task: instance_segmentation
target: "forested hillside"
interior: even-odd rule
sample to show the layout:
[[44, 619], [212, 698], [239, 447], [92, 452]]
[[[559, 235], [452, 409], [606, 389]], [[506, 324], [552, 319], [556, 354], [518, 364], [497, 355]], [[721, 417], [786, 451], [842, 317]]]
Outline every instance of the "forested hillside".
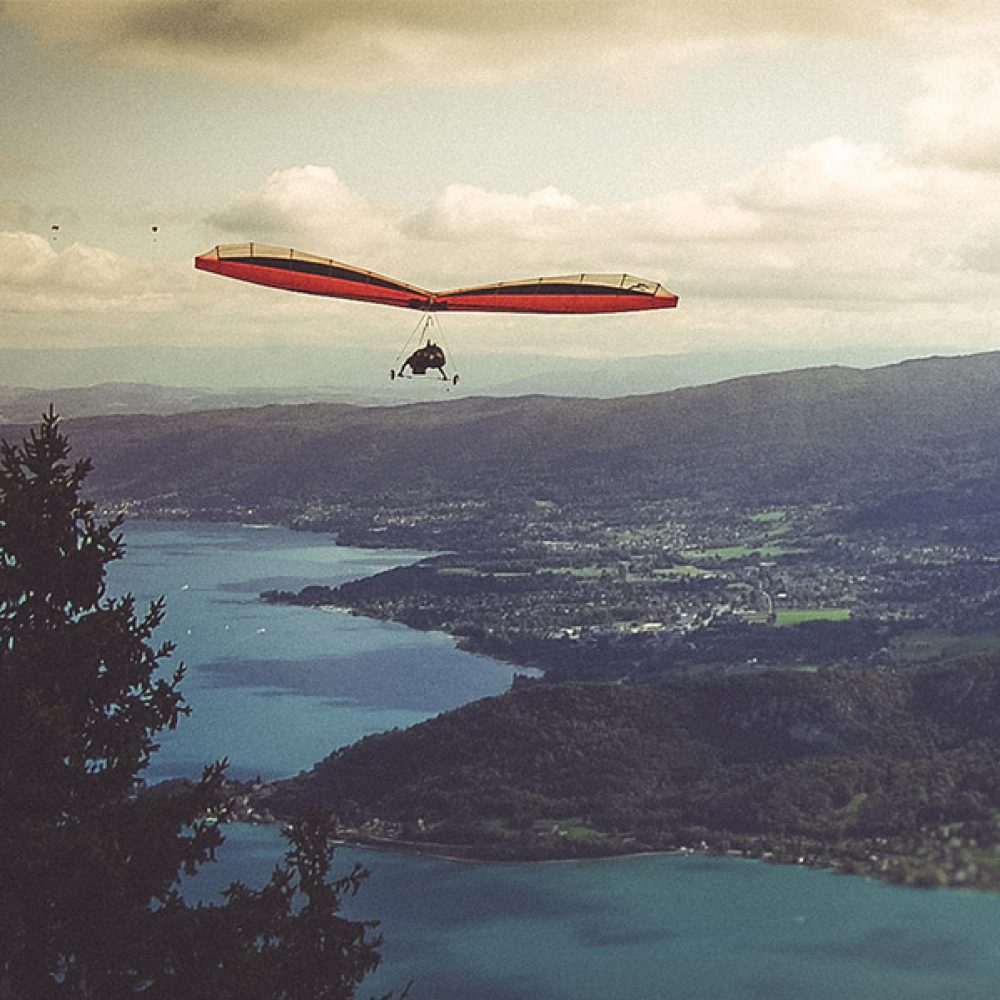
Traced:
[[991, 884], [998, 872], [993, 848], [1000, 840], [995, 818], [1000, 805], [1000, 776], [995, 763], [1000, 744], [1000, 660], [983, 658], [922, 670], [843, 669], [806, 673], [774, 673], [639, 685], [525, 685], [506, 695], [468, 705], [403, 732], [378, 735], [335, 753], [306, 774], [279, 784], [269, 793], [270, 808], [292, 815], [321, 802], [357, 828], [379, 816], [378, 829], [417, 843], [450, 844], [483, 856], [560, 856], [700, 846], [840, 864], [907, 879], [938, 881], [966, 871], [964, 878]]
[[[495, 634], [518, 638], [529, 604], [506, 598], [541, 587], [555, 602], [536, 627], [543, 639], [558, 625], [576, 627], [580, 649], [593, 622], [614, 626], [622, 616], [656, 626], [649, 670], [639, 670], [635, 644], [619, 643], [628, 666], [611, 674], [620, 680], [668, 677], [649, 684], [576, 683], [567, 668], [564, 685], [525, 683], [505, 697], [479, 702], [409, 730], [376, 736], [334, 755], [307, 775], [266, 790], [262, 807], [290, 815], [320, 801], [335, 808], [352, 836], [506, 857], [567, 856], [695, 846], [835, 864], [906, 880], [1000, 885], [1000, 771], [1000, 659], [988, 657], [930, 668], [898, 670], [893, 628], [936, 628], [915, 638], [932, 649], [988, 624], [997, 598], [995, 546], [1000, 459], [1000, 353], [924, 360], [867, 371], [832, 368], [742, 378], [705, 387], [610, 400], [553, 398], [471, 399], [386, 408], [326, 404], [79, 420], [70, 424], [75, 453], [94, 457], [97, 497], [142, 513], [281, 520], [331, 528], [353, 527], [369, 541], [416, 543], [475, 553], [419, 572], [436, 580], [435, 600], [419, 598], [426, 628], [480, 621], [485, 600], [496, 604]], [[809, 625], [787, 632], [743, 621], [767, 591], [786, 613], [841, 617], [814, 625], [831, 636], [868, 635], [872, 642], [832, 670], [812, 646], [780, 661], [784, 672], [760, 672], [761, 654], [741, 645], [722, 656], [720, 635], [802, 638]], [[670, 676], [678, 649], [696, 653], [718, 674], [684, 680]], [[897, 545], [870, 528], [908, 523], [918, 528]], [[476, 598], [452, 609], [439, 602], [453, 591]], [[996, 648], [996, 636], [975, 636], [981, 648]], [[594, 639], [592, 657], [611, 647]]]
[[409, 496], [488, 496], [499, 489], [540, 496], [595, 496], [626, 491], [632, 496], [735, 496], [758, 503], [819, 500], [867, 505], [881, 518], [900, 516], [899, 497], [911, 513], [952, 501], [981, 507], [1000, 480], [1000, 353], [959, 358], [919, 360], [867, 371], [835, 367], [750, 377], [659, 394], [604, 400], [532, 396], [509, 399], [468, 398], [398, 407], [359, 407], [324, 404], [77, 420], [66, 424], [79, 451], [95, 458], [94, 488], [106, 499], [139, 501], [147, 511], [180, 508], [221, 515], [248, 507], [287, 517], [317, 501]]

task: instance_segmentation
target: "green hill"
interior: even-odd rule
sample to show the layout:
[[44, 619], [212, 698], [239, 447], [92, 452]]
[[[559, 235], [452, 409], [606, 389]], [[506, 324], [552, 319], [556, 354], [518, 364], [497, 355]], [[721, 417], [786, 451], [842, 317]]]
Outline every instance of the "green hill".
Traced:
[[407, 841], [486, 856], [515, 857], [574, 856], [699, 845], [854, 866], [903, 878], [937, 881], [975, 863], [978, 881], [991, 883], [998, 871], [993, 849], [1000, 839], [995, 817], [1000, 806], [1000, 662], [981, 658], [916, 672], [842, 669], [814, 673], [776, 673], [641, 685], [531, 684], [439, 716], [411, 729], [373, 736], [331, 755], [311, 771], [269, 789], [268, 805], [280, 814], [292, 814], [322, 803], [356, 828], [375, 817]]
[[[508, 399], [475, 398], [395, 407], [359, 407], [331, 404], [264, 407], [155, 416], [120, 416], [69, 421], [66, 427], [79, 453], [93, 455], [97, 469], [91, 482], [104, 498], [138, 500], [151, 510], [180, 507], [204, 511], [252, 507], [280, 513], [298, 511], [314, 500], [412, 496], [493, 496], [498, 490], [564, 498], [618, 495], [668, 497], [730, 496], [766, 504], [807, 499], [862, 504], [876, 518], [920, 517], [953, 501], [981, 511], [1000, 481], [1000, 353], [957, 358], [928, 359], [868, 370], [832, 367], [749, 377], [664, 393], [607, 400], [533, 396]], [[15, 437], [22, 429], [7, 428], [4, 436]]]

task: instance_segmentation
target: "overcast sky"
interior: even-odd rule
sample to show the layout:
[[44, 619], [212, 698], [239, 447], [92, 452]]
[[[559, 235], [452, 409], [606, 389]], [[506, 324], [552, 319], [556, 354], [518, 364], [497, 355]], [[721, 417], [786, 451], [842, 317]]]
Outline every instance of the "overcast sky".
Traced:
[[415, 320], [403, 310], [292, 295], [193, 271], [192, 257], [217, 243], [259, 240], [332, 257], [433, 289], [545, 274], [624, 271], [659, 281], [681, 297], [678, 310], [616, 317], [445, 317], [449, 344], [467, 355], [479, 352], [588, 357], [802, 348], [850, 358], [861, 347], [900, 357], [1000, 349], [1000, 4], [939, 0], [674, 0], [666, 2], [391, 0], [72, 0], [0, 0], [0, 383], [24, 383], [23, 349], [121, 348], [114, 378], [133, 377], [142, 348], [156, 349], [163, 381], [180, 380], [182, 349], [274, 350], [273, 370], [245, 381], [300, 379], [279, 360], [326, 345], [342, 349], [344, 357], [396, 352]]

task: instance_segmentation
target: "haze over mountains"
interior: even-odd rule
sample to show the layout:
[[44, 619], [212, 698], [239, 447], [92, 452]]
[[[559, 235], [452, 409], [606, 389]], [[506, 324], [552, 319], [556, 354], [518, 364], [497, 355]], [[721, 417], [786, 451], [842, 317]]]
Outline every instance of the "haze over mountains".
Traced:
[[884, 503], [887, 497], [906, 496], [910, 504], [992, 505], [1000, 478], [1000, 353], [918, 360], [867, 370], [831, 367], [746, 377], [661, 393], [606, 399], [542, 397], [468, 398], [392, 407], [315, 403], [157, 415], [102, 417], [66, 421], [77, 454], [92, 455], [96, 465], [91, 486], [106, 499], [132, 498], [156, 505], [226, 508], [238, 504], [295, 508], [315, 498], [439, 491], [456, 497], [516, 489], [531, 495], [727, 496], [760, 502], [821, 501]]
[[65, 417], [82, 417], [130, 414], [165, 414], [227, 408], [261, 406], [273, 403], [348, 402], [360, 405], [375, 401], [374, 397], [366, 398], [363, 393], [344, 389], [291, 387], [277, 389], [251, 388], [224, 390], [133, 382], [104, 382], [89, 386], [44, 388], [26, 387], [0, 387], [0, 423], [33, 422], [52, 405], [59, 414]]
[[[0, 351], [0, 372], [21, 380], [21, 385], [0, 385], [0, 423], [34, 421], [52, 403], [64, 418], [133, 413], [168, 413], [280, 403], [336, 402], [391, 405], [441, 397], [440, 387], [419, 382], [390, 384], [388, 373], [393, 354], [380, 350], [346, 359], [314, 347], [297, 353], [296, 381], [270, 385], [275, 362], [265, 350], [249, 348], [239, 353], [237, 365], [231, 356], [207, 349], [189, 351], [188, 367], [179, 369], [164, 352], [148, 351], [114, 364], [104, 351]], [[865, 367], [894, 360], [885, 350], [856, 350], [847, 355], [818, 351], [787, 350], [755, 353], [707, 353], [667, 356], [618, 358], [608, 361], [569, 358], [473, 356], [454, 360], [463, 377], [457, 396], [541, 394], [606, 398], [706, 384], [737, 376], [841, 363]], [[109, 379], [109, 372], [132, 371], [139, 377]], [[278, 352], [286, 369], [288, 352]]]

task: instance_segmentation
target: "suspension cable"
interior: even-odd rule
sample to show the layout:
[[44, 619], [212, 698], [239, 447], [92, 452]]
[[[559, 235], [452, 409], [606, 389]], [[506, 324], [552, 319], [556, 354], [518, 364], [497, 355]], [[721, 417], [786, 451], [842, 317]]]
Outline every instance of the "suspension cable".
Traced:
[[[450, 348], [445, 339], [443, 328], [436, 313], [428, 311], [423, 313], [396, 357], [391, 373], [392, 377], [402, 376], [401, 361], [408, 356], [415, 341], [417, 347], [422, 346], [425, 340], [429, 342], [434, 337], [444, 353], [447, 365], [452, 359]], [[451, 380], [453, 384], [457, 384], [457, 371], [453, 371]]]
[[436, 318], [433, 313], [429, 312], [423, 313], [396, 357], [394, 367], [395, 370], [399, 371], [400, 360], [409, 355], [411, 346], [416, 339], [418, 347], [423, 340], [427, 330]]
[[443, 328], [436, 313], [431, 313], [430, 316], [432, 318], [438, 341], [444, 352], [447, 364], [452, 364], [453, 369], [451, 379], [452, 383], [457, 385], [458, 375], [457, 368], [454, 367], [454, 359], [450, 347], [445, 338]]

